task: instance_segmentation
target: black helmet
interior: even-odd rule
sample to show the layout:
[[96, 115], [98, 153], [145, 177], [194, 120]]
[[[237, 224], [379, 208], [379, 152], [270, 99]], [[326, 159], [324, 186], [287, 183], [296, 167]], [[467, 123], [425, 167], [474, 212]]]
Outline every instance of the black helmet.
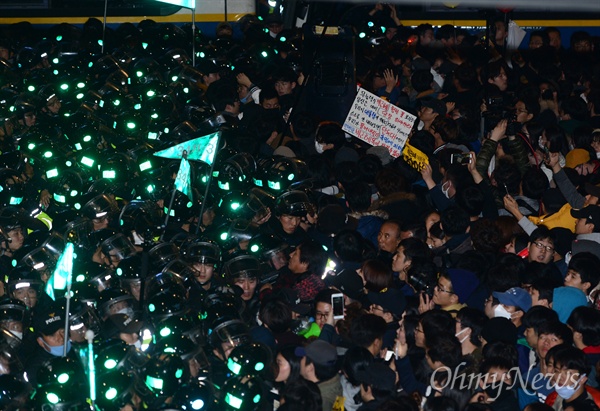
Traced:
[[17, 375], [5, 374], [0, 372], [0, 409], [7, 410], [11, 410], [20, 409], [26, 402], [31, 389], [31, 385], [16, 376]]
[[222, 410], [255, 411], [261, 409], [266, 399], [266, 392], [265, 385], [261, 378], [250, 376], [237, 376], [231, 378], [225, 382], [223, 389]]
[[134, 232], [145, 241], [149, 241], [161, 233], [163, 221], [160, 211], [161, 211], [156, 202], [150, 200], [146, 201], [135, 200], [123, 207], [120, 217], [120, 225], [125, 233], [129, 233]]
[[116, 370], [111, 372], [98, 374], [96, 381], [96, 398], [95, 403], [104, 411], [119, 411], [126, 405], [132, 402], [133, 393], [133, 387], [134, 379], [124, 371]]
[[236, 279], [243, 278], [260, 278], [260, 261], [256, 257], [249, 255], [241, 255], [234, 258], [225, 263], [224, 270], [229, 283], [234, 283]]
[[179, 407], [184, 410], [195, 410], [210, 411], [218, 409], [213, 387], [204, 381], [188, 383], [180, 387], [175, 394], [171, 403], [172, 406]]
[[[100, 316], [104, 319], [117, 312], [111, 312], [111, 307], [117, 303], [122, 302], [126, 302], [129, 308], [133, 309], [133, 297], [122, 289], [118, 288], [110, 288], [102, 291], [99, 296], [98, 303], [98, 309]], [[131, 317], [134, 316], [124, 313]]]
[[288, 249], [288, 245], [275, 235], [260, 233], [251, 239], [248, 245], [248, 253], [257, 257], [263, 262], [270, 262], [272, 258], [277, 256], [280, 253]]
[[174, 394], [181, 385], [188, 380], [189, 376], [188, 365], [176, 354], [172, 353], [162, 353], [151, 359], [140, 373], [140, 377], [134, 388], [138, 394], [148, 405], [155, 404], [157, 400], [162, 402]]
[[289, 215], [303, 217], [307, 214], [313, 211], [313, 207], [306, 193], [298, 190], [285, 192], [277, 198], [275, 209], [276, 216]]
[[119, 211], [117, 203], [113, 200], [106, 194], [101, 194], [94, 197], [90, 200], [83, 206], [81, 211], [82, 215], [86, 217], [91, 220], [105, 217], [110, 218], [110, 215]]
[[146, 301], [146, 310], [152, 321], [160, 321], [172, 316], [176, 316], [184, 314], [188, 310], [186, 298], [175, 292], [163, 292], [149, 297]]
[[266, 377], [272, 365], [273, 357], [270, 349], [262, 343], [250, 343], [248, 344], [241, 344], [234, 348], [229, 357], [227, 366], [232, 373], [236, 375], [248, 375]]
[[221, 260], [221, 250], [215, 243], [202, 241], [198, 241], [187, 244], [187, 246], [183, 251], [184, 260], [190, 263], [213, 264], [220, 264]]

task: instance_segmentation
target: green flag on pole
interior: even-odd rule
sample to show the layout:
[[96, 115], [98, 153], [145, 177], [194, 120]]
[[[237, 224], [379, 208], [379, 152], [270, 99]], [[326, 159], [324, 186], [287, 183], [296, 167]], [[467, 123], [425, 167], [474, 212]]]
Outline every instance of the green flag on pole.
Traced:
[[187, 160], [197, 160], [202, 161], [210, 165], [213, 164], [217, 148], [220, 132], [211, 134], [183, 142], [172, 147], [154, 153], [154, 156], [172, 159], [179, 159], [184, 157], [184, 151], [187, 152]]
[[59, 259], [55, 270], [48, 281], [45, 290], [48, 295], [54, 300], [56, 300], [54, 290], [66, 290], [71, 282], [73, 269], [74, 247], [72, 243], [67, 243], [63, 252]]
[[165, 3], [180, 6], [185, 8], [194, 9], [195, 9], [196, 5], [196, 0], [156, 0], [163, 3]]
[[190, 165], [189, 161], [184, 157], [182, 157], [180, 165], [175, 181], [175, 187], [176, 189], [189, 197], [190, 201], [193, 201], [192, 189], [191, 188]]

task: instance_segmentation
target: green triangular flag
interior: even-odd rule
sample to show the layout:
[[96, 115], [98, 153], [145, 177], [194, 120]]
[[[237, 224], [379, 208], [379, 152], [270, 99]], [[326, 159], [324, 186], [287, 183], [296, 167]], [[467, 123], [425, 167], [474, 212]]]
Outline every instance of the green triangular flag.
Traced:
[[54, 300], [56, 300], [54, 290], [66, 290], [71, 281], [73, 269], [74, 247], [72, 243], [67, 243], [64, 250], [59, 259], [55, 270], [46, 284], [45, 292]]
[[184, 156], [181, 160], [180, 166], [175, 180], [175, 188], [179, 191], [188, 196], [191, 201], [193, 201], [191, 186], [190, 168], [190, 164]]
[[154, 153], [155, 156], [171, 159], [179, 159], [183, 157], [184, 151], [187, 151], [187, 160], [200, 160], [210, 165], [213, 163], [217, 149], [218, 140], [220, 136], [220, 132], [216, 132], [205, 136], [183, 142], [172, 147]]

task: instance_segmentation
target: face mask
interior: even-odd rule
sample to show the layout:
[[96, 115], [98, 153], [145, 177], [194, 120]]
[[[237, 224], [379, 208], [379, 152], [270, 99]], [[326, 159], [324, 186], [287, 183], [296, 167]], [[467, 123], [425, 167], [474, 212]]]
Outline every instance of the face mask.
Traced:
[[579, 388], [580, 384], [579, 383], [584, 376], [585, 378], [585, 373], [577, 382], [575, 385], [571, 386], [565, 386], [567, 385], [562, 386], [556, 385], [555, 388], [556, 391], [559, 396], [564, 399], [567, 400], [571, 398]]
[[494, 317], [498, 317], [505, 318], [510, 320], [512, 318], [512, 314], [507, 311], [505, 307], [501, 304], [498, 304], [494, 309]]
[[117, 314], [124, 314], [128, 316], [129, 318], [133, 318], [134, 316], [134, 312], [132, 308], [131, 307], [127, 307], [117, 311]]
[[444, 186], [446, 186], [446, 183], [444, 183], [441, 188], [442, 191], [446, 198], [450, 199], [449, 192], [450, 185], [449, 183], [445, 189], [444, 190]]
[[[456, 336], [457, 338], [462, 334], [468, 330], [468, 328], [466, 328], [462, 330], [455, 334], [455, 338]], [[462, 344], [465, 340], [469, 338], [469, 336], [468, 335], [458, 341]]]
[[318, 154], [321, 154], [326, 150], [324, 149], [325, 145], [321, 144], [317, 141], [315, 141], [315, 148]]
[[20, 340], [24, 339], [23, 338], [23, 332], [17, 331], [10, 331], [11, 335], [12, 334]]
[[[42, 339], [41, 340], [43, 344], [50, 353], [50, 354], [54, 356], [61, 357], [63, 354], [63, 345], [55, 346], [51, 346], [48, 344]], [[70, 351], [71, 347], [71, 341], [67, 339], [67, 353]]]

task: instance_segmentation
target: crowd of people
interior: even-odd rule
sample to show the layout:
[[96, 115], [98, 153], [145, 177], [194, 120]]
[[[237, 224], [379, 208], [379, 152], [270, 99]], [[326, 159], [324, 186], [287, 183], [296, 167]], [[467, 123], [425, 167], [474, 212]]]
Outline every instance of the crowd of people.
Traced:
[[[24, 23], [2, 28], [0, 43], [0, 250], [0, 408], [4, 410], [212, 410], [589, 411], [600, 407], [600, 297], [600, 50], [597, 39], [582, 31], [571, 34], [570, 48], [562, 44], [560, 31], [552, 27], [530, 33], [528, 45], [512, 48], [506, 16], [493, 20], [487, 39], [451, 25], [404, 27], [395, 7], [378, 3], [356, 26], [356, 76], [360, 86], [417, 117], [407, 142], [429, 159], [420, 169], [348, 134], [325, 113], [315, 113], [303, 93], [312, 81], [300, 33], [285, 28], [275, 14], [261, 21], [250, 15], [235, 23], [243, 38], [235, 38], [232, 23], [218, 24], [215, 38], [190, 29], [146, 20], [106, 30], [93, 18], [80, 28], [65, 23], [43, 30]], [[199, 162], [190, 157], [189, 182], [184, 176], [181, 159], [153, 156], [158, 151], [207, 136], [217, 136], [216, 155]], [[196, 56], [190, 56], [192, 34]]]

